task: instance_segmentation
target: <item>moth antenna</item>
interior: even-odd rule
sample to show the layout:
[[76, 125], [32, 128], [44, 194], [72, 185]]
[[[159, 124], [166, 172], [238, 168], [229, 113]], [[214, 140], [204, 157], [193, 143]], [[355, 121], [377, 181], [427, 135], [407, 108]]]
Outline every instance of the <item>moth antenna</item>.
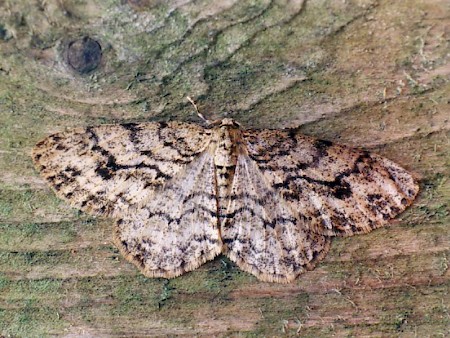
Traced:
[[187, 100], [193, 105], [196, 111], [198, 116], [209, 125], [211, 124], [211, 121], [205, 118], [205, 116], [199, 111], [198, 107], [194, 101], [191, 97], [187, 96]]

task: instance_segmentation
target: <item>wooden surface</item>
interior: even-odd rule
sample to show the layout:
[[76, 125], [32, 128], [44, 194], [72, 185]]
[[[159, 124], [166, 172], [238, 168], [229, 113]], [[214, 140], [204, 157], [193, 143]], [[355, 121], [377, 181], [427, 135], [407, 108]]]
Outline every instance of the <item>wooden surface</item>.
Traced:
[[[450, 337], [450, 214], [450, 62], [450, 4], [444, 0], [377, 1], [373, 0], [305, 1], [153, 1], [149, 0], [109, 1], [4, 1], [0, 1], [0, 335], [15, 337], [54, 336], [77, 337], [169, 336], [279, 336]], [[185, 95], [193, 97], [205, 115], [211, 118], [230, 116], [249, 127], [289, 127], [300, 125], [306, 134], [379, 152], [415, 173], [421, 181], [421, 193], [415, 204], [390, 226], [367, 235], [334, 240], [330, 254], [317, 268], [288, 285], [261, 283], [222, 256], [193, 272], [173, 280], [147, 279], [121, 257], [111, 242], [111, 221], [96, 219], [69, 208], [55, 197], [33, 168], [29, 154], [34, 144], [48, 134], [71, 127], [119, 122], [177, 119], [198, 120]], [[77, 63], [75, 49], [86, 35], [102, 47], [101, 61], [93, 43], [91, 64]]]

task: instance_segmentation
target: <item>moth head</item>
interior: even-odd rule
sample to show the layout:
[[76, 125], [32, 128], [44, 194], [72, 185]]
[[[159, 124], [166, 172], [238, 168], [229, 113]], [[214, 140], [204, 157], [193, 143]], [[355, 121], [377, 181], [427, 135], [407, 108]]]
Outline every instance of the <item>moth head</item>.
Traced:
[[219, 126], [222, 127], [231, 127], [237, 129], [241, 127], [241, 124], [234, 120], [235, 119], [229, 118], [225, 118], [221, 120]]

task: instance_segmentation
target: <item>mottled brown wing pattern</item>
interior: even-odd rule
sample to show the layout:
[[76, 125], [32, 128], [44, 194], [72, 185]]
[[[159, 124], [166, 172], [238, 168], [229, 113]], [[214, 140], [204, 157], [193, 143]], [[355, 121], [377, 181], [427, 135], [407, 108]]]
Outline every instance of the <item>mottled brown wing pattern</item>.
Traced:
[[69, 201], [72, 205], [90, 213], [117, 218], [114, 234], [115, 242], [125, 257], [139, 267], [145, 275], [152, 277], [174, 277], [196, 268], [221, 252], [222, 245], [218, 228], [213, 156], [206, 150], [211, 140], [211, 131], [193, 124], [172, 122], [114, 125], [106, 125], [84, 129], [77, 129], [71, 132], [55, 134], [38, 143], [33, 152], [33, 158], [37, 167], [59, 196]]
[[265, 281], [290, 282], [303, 272], [311, 269], [324, 258], [330, 247], [331, 236], [347, 236], [368, 232], [385, 224], [408, 206], [417, 194], [418, 186], [410, 174], [396, 164], [378, 155], [301, 135], [296, 129], [280, 130], [241, 130], [239, 124], [231, 119], [224, 119], [205, 128], [193, 124], [176, 122], [109, 125], [79, 129], [50, 136], [37, 144], [32, 154], [35, 165], [57, 194], [72, 205], [92, 214], [113, 217], [116, 221], [114, 241], [126, 258], [138, 266], [146, 276], [171, 278], [194, 269], [223, 252], [240, 267]]
[[104, 125], [55, 134], [38, 143], [34, 149], [32, 155], [35, 165], [59, 197], [63, 198], [73, 206], [92, 214], [108, 216], [123, 215], [140, 206], [145, 204], [155, 196], [155, 190], [180, 172], [206, 149], [210, 141], [211, 131], [194, 124], [176, 122], [162, 123], [123, 124], [119, 125]]
[[142, 270], [146, 276], [171, 278], [196, 268], [205, 262], [214, 258], [223, 249], [218, 227], [216, 193], [214, 165], [213, 158], [207, 150], [185, 168], [185, 174], [176, 176], [157, 192], [157, 196], [132, 214], [118, 220], [115, 233], [115, 242], [125, 256]]
[[324, 258], [330, 247], [330, 238], [311, 232], [304, 223], [305, 219], [292, 209], [267, 183], [264, 177], [254, 161], [244, 154], [238, 157], [234, 176], [229, 195], [222, 202], [227, 204], [225, 213], [221, 218], [221, 234], [224, 245], [223, 252], [242, 269], [255, 275], [260, 279], [264, 281], [287, 283], [292, 281], [300, 274], [306, 270], [312, 270], [317, 263]]
[[312, 232], [329, 236], [349, 236], [361, 233], [366, 233], [385, 224], [411, 204], [418, 192], [418, 185], [408, 172], [393, 162], [375, 154], [364, 151], [301, 135], [296, 128], [286, 130], [248, 130], [243, 132], [244, 143], [250, 157], [257, 165], [268, 185], [279, 194], [291, 210], [295, 210]]

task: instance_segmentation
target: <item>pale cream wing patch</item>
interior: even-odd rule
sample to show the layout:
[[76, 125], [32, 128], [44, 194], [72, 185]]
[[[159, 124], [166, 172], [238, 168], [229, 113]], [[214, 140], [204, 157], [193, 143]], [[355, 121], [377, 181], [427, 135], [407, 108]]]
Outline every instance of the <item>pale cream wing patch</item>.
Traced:
[[155, 191], [164, 184], [172, 179], [207, 148], [210, 140], [211, 131], [194, 124], [175, 122], [152, 123], [111, 125], [104, 125], [59, 133], [48, 137], [37, 144], [33, 150], [32, 157], [37, 168], [59, 197], [63, 198], [73, 206], [92, 214], [108, 216], [122, 216], [134, 207], [144, 205], [155, 197]]
[[316, 233], [329, 236], [348, 236], [368, 232], [385, 224], [411, 204], [418, 192], [419, 188], [412, 175], [395, 163], [378, 155], [361, 150], [334, 144], [302, 135], [295, 129], [286, 130], [251, 130], [243, 131], [244, 142], [249, 155], [258, 167], [269, 186], [273, 188], [291, 210], [295, 210], [299, 218], [307, 220], [308, 228]]
[[207, 150], [185, 168], [187, 169], [158, 190], [154, 197], [143, 206], [130, 215], [122, 218], [116, 223], [115, 242], [127, 259], [139, 267], [146, 276], [172, 278], [196, 268], [208, 260], [212, 259], [221, 252], [222, 244], [218, 228], [216, 190], [214, 176], [214, 166], [212, 157]]
[[242, 269], [253, 274], [259, 279], [265, 281], [287, 283], [292, 281], [300, 274], [306, 270], [311, 270], [318, 262], [324, 258], [330, 247], [330, 238], [309, 231], [304, 223], [305, 219], [300, 217], [269, 185], [254, 161], [247, 156], [239, 155], [229, 197], [218, 202], [227, 203], [226, 212], [221, 216], [221, 232], [224, 245], [224, 253]]

